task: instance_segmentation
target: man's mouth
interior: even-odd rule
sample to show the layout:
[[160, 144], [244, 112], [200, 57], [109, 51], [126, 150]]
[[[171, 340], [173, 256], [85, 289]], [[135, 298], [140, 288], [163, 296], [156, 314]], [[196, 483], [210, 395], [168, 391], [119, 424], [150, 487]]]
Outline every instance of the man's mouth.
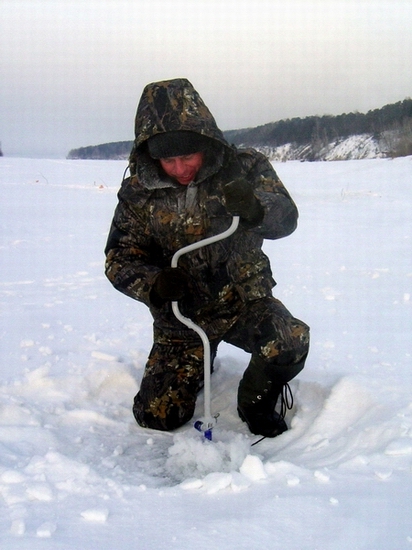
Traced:
[[190, 174], [186, 176], [182, 176], [175, 178], [177, 179], [179, 183], [185, 184], [189, 184], [192, 180], [193, 182], [193, 174]]

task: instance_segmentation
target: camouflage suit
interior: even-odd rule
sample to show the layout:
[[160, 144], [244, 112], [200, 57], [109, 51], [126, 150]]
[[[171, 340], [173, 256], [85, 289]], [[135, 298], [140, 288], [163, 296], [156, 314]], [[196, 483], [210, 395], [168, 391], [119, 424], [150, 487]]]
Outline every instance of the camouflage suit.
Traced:
[[[222, 185], [240, 176], [250, 181], [265, 213], [262, 223], [253, 229], [242, 223], [234, 236], [182, 256], [178, 265], [190, 276], [187, 296], [179, 304], [182, 313], [201, 326], [208, 336], [214, 354], [220, 341], [229, 342], [251, 353], [252, 359], [239, 388], [239, 400], [254, 400], [261, 392], [268, 392], [267, 383], [284, 384], [302, 369], [308, 351], [309, 329], [305, 324], [292, 316], [281, 303], [272, 296], [273, 280], [269, 260], [261, 250], [263, 239], [277, 239], [290, 234], [296, 227], [298, 214], [294, 203], [267, 159], [255, 150], [238, 150], [226, 142], [212, 115], [190, 83], [185, 78], [149, 84], [144, 90], [136, 114], [134, 146], [130, 156], [130, 176], [122, 183], [106, 249], [106, 274], [116, 289], [148, 306], [154, 319], [154, 342], [133, 410], [139, 425], [164, 430], [171, 430], [187, 422], [193, 414], [197, 393], [203, 380], [203, 352], [200, 337], [176, 320], [171, 309], [171, 303], [155, 304], [151, 296], [152, 287], [159, 272], [170, 264], [173, 254], [181, 247], [219, 233], [230, 227], [232, 216], [226, 211]], [[155, 134], [177, 130], [189, 130], [210, 138], [210, 147], [195, 182], [184, 186], [167, 177], [148, 153], [146, 141]]]

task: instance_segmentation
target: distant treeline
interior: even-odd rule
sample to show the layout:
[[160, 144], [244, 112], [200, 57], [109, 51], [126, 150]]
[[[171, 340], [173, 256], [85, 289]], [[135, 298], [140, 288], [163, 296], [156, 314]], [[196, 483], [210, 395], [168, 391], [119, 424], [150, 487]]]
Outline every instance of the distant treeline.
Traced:
[[72, 149], [69, 153], [67, 157], [69, 159], [125, 159], [129, 156], [133, 141], [123, 141], [121, 142], [112, 142], [99, 145], [82, 147], [77, 149]]
[[[320, 145], [353, 135], [370, 134], [378, 140], [384, 132], [392, 131], [405, 133], [405, 128], [410, 128], [412, 121], [412, 99], [408, 98], [402, 101], [369, 111], [365, 114], [356, 112], [335, 116], [329, 115], [287, 119], [252, 128], [232, 130], [223, 133], [229, 143], [240, 146], [267, 147], [277, 147], [289, 143], [299, 146], [308, 144], [317, 149]], [[127, 159], [132, 146], [132, 140], [78, 148], [70, 151], [67, 158], [72, 159]], [[409, 136], [405, 154], [412, 154]]]
[[302, 118], [293, 118], [267, 124], [254, 128], [228, 131], [224, 135], [228, 141], [236, 145], [265, 146], [275, 147], [290, 143], [301, 145], [318, 140], [331, 141], [353, 135], [370, 134], [378, 138], [382, 132], [396, 129], [404, 124], [406, 119], [412, 119], [412, 99], [407, 99], [393, 104], [387, 105], [379, 109], [372, 110], [365, 114], [359, 113], [342, 114], [337, 116], [326, 115], [322, 116], [313, 116]]

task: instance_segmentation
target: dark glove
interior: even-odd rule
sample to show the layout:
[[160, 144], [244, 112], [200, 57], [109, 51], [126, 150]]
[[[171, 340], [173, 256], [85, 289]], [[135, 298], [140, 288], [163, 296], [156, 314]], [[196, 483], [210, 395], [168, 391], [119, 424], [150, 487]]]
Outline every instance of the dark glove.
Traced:
[[252, 185], [246, 180], [242, 178], [239, 178], [227, 184], [223, 187], [223, 191], [225, 198], [227, 211], [228, 210], [231, 214], [240, 216], [241, 220], [246, 227], [251, 228], [260, 224], [263, 219], [264, 213], [263, 207], [254, 194]]
[[179, 268], [166, 267], [160, 272], [156, 278], [151, 291], [151, 299], [154, 305], [160, 306], [162, 302], [169, 301], [176, 301], [182, 299], [186, 294], [189, 280], [189, 276]]

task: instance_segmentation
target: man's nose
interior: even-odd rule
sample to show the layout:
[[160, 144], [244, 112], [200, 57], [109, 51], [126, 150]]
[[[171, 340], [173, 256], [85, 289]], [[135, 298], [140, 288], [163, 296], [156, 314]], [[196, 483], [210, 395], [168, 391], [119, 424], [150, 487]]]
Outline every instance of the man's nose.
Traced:
[[177, 175], [182, 174], [184, 173], [186, 168], [185, 167], [184, 162], [180, 159], [176, 159], [175, 164], [175, 172]]

